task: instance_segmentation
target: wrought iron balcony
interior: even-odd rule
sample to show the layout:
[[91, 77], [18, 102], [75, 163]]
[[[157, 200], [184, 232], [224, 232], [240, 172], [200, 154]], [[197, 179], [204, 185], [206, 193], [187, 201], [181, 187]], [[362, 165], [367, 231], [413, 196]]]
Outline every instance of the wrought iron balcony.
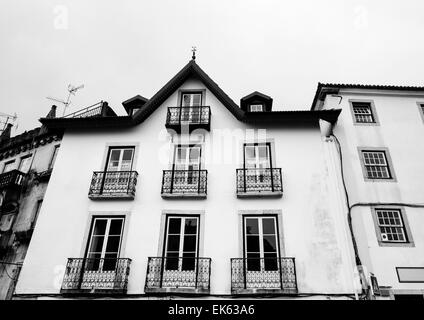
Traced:
[[231, 259], [231, 287], [232, 293], [238, 294], [260, 292], [296, 294], [297, 290], [295, 259], [285, 257], [283, 258], [235, 258]]
[[145, 286], [145, 293], [176, 292], [205, 293], [209, 293], [210, 287], [211, 258], [187, 257], [149, 257], [148, 262]]
[[237, 183], [237, 196], [240, 197], [263, 196], [282, 196], [283, 192], [282, 179], [281, 168], [246, 168], [242, 169], [236, 169]]
[[201, 129], [210, 130], [210, 122], [211, 112], [209, 106], [199, 106], [195, 107], [169, 107], [168, 109], [166, 122], [165, 127], [172, 129], [179, 133], [181, 132], [182, 128], [187, 127], [189, 131], [196, 129]]
[[207, 170], [164, 170], [163, 172], [162, 189], [161, 193], [163, 198], [184, 197], [206, 198], [207, 192]]
[[65, 273], [62, 284], [61, 293], [82, 293], [86, 292], [93, 293], [108, 293], [125, 294], [127, 290], [128, 278], [130, 270], [131, 259], [126, 258], [108, 259], [74, 258], [69, 258], [67, 264]]
[[135, 171], [102, 171], [98, 172], [94, 172], [93, 175], [89, 191], [89, 198], [94, 200], [101, 199], [126, 199], [133, 200], [135, 196], [138, 173]]
[[14, 170], [0, 174], [0, 190], [10, 188], [19, 187], [23, 185], [25, 176], [26, 174], [18, 170]]

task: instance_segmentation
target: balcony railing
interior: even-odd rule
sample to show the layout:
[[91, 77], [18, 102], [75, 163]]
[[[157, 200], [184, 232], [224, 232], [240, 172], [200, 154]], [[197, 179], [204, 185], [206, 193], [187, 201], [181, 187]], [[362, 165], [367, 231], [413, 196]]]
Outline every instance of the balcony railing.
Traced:
[[89, 191], [89, 199], [134, 199], [135, 196], [138, 173], [135, 171], [102, 171], [98, 172], [94, 172], [93, 175]]
[[265, 290], [266, 291], [271, 290], [277, 293], [297, 293], [297, 285], [296, 276], [295, 259], [286, 257], [282, 258], [235, 258], [231, 259], [231, 287], [233, 293], [239, 293]]
[[18, 170], [13, 170], [8, 172], [0, 174], [0, 190], [2, 189], [21, 186], [23, 185], [24, 179], [26, 174]]
[[186, 291], [196, 293], [208, 293], [210, 289], [210, 282], [211, 262], [211, 258], [187, 257], [149, 257], [148, 262], [145, 287], [145, 292], [157, 292]]
[[162, 197], [206, 197], [207, 191], [207, 170], [163, 170], [162, 193]]
[[61, 290], [62, 293], [79, 293], [83, 292], [100, 293], [111, 293], [124, 294], [127, 290], [128, 278], [130, 270], [131, 259], [126, 258], [110, 259], [73, 258], [69, 258], [67, 264]]
[[282, 179], [281, 168], [247, 168], [243, 169], [237, 169], [236, 175], [237, 177], [237, 197], [258, 196], [262, 196], [266, 195], [271, 196], [281, 196], [283, 192]]
[[169, 107], [167, 112], [166, 127], [171, 128], [179, 132], [181, 131], [181, 127], [187, 126], [191, 130], [201, 128], [208, 130], [210, 130], [210, 118], [211, 114], [209, 106], [198, 106], [194, 107]]
[[66, 118], [82, 118], [95, 117], [116, 116], [116, 113], [109, 107], [107, 102], [102, 101], [95, 104], [82, 109], [67, 115], [63, 117]]

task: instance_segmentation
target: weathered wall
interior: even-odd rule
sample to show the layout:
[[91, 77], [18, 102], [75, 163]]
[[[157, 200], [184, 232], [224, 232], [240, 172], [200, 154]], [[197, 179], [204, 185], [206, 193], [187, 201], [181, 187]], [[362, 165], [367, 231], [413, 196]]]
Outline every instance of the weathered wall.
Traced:
[[[424, 204], [424, 172], [423, 168], [424, 158], [424, 146], [422, 139], [424, 132], [424, 123], [417, 102], [424, 103], [424, 95], [420, 94], [396, 92], [392, 91], [380, 91], [344, 89], [338, 94], [342, 96], [341, 104], [339, 97], [327, 96], [324, 105], [324, 109], [335, 108], [342, 108], [342, 112], [339, 118], [335, 133], [342, 145], [345, 177], [351, 204], [358, 203], [377, 203]], [[424, 283], [399, 283], [395, 267], [424, 267], [424, 208], [412, 208], [400, 205], [395, 205], [404, 208], [415, 245], [410, 247], [379, 246], [377, 236], [370, 206], [352, 208], [353, 224], [361, 258], [366, 269], [376, 275], [381, 286], [392, 286], [395, 290], [416, 289], [424, 289]], [[396, 181], [365, 181], [357, 147], [384, 147], [388, 148], [393, 165]], [[360, 99], [374, 102], [379, 125], [354, 125], [348, 99]]]

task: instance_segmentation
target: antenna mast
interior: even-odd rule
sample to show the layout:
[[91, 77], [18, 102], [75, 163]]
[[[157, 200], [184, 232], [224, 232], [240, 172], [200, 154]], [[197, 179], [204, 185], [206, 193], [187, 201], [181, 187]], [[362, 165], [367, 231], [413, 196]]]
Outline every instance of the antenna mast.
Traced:
[[0, 131], [2, 132], [6, 129], [8, 124], [11, 123], [13, 124], [17, 119], [17, 114], [12, 115], [0, 112]]
[[84, 84], [80, 85], [81, 86], [76, 87], [70, 84], [68, 86], [68, 96], [66, 100], [66, 101], [50, 97], [46, 97], [47, 99], [58, 102], [64, 105], [63, 116], [65, 116], [66, 112], [66, 110], [69, 106], [71, 103], [70, 98], [71, 100], [71, 95], [75, 95], [76, 91], [77, 91], [80, 89], [84, 88]]

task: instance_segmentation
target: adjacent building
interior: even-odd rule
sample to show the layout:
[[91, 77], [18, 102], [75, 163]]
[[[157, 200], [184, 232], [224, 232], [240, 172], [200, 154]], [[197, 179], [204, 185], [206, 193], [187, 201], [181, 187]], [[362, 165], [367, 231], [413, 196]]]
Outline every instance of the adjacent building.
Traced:
[[[2, 133], [0, 137], [0, 299], [8, 299], [12, 297], [22, 264], [25, 258], [35, 225], [38, 219], [47, 187], [58, 152], [62, 134], [49, 132], [46, 127], [40, 127], [11, 138], [11, 123]], [[48, 115], [54, 116], [54, 111]]]
[[424, 87], [380, 86], [336, 84], [319, 84], [311, 110], [330, 110], [336, 108], [342, 110], [332, 136], [328, 140], [339, 146], [335, 158], [343, 174], [342, 178], [345, 184], [347, 197], [347, 206], [342, 214], [350, 217], [359, 259], [357, 263], [362, 265], [367, 282], [374, 285], [377, 298], [392, 299], [412, 298], [423, 299], [424, 294], [424, 145], [421, 140], [424, 135]]
[[[355, 251], [349, 227], [340, 169], [335, 157], [337, 149], [331, 136], [341, 110], [273, 111], [273, 98], [259, 92], [254, 92], [240, 99], [240, 104], [235, 103], [199, 66], [194, 58], [150, 99], [138, 95], [122, 103], [128, 115], [119, 117], [104, 103], [63, 118], [44, 118], [40, 121], [51, 131], [65, 131], [54, 169], [16, 290], [15, 298], [59, 298], [108, 297], [117, 298], [224, 297], [326, 298], [351, 299], [362, 292], [355, 261]], [[395, 171], [399, 180], [403, 173]]]

